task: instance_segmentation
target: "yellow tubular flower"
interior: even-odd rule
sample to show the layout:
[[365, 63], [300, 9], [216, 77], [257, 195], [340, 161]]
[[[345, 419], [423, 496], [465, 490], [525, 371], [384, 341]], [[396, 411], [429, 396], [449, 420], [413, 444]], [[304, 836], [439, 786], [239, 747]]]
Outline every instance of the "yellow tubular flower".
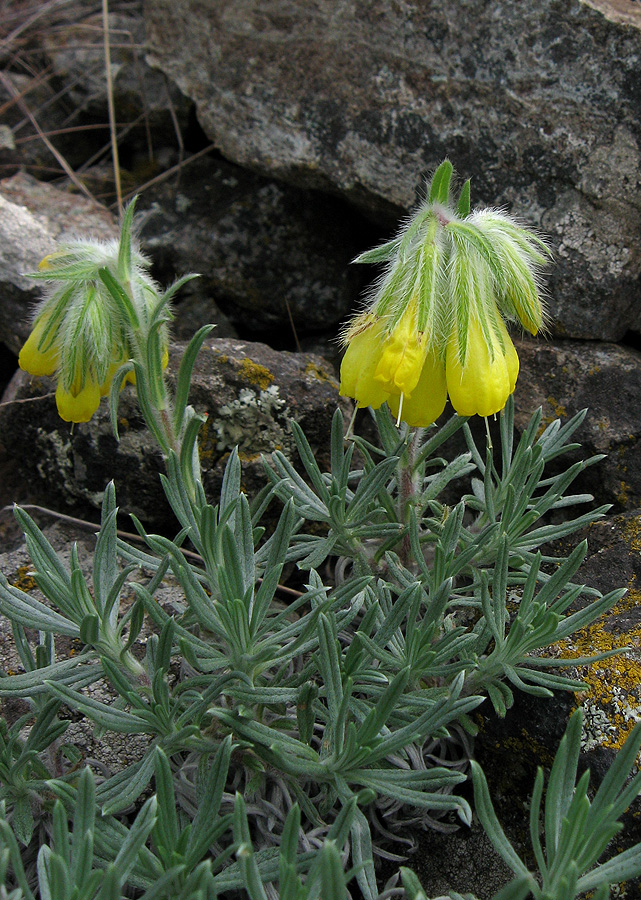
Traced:
[[505, 346], [505, 351], [501, 346], [498, 336], [492, 333], [491, 347], [487, 344], [478, 320], [471, 318], [467, 338], [467, 350], [465, 364], [461, 366], [457, 335], [453, 332], [448, 342], [446, 354], [446, 372], [447, 388], [453, 407], [459, 415], [466, 416], [477, 415], [488, 416], [502, 410], [515, 386], [518, 373], [518, 355], [503, 323], [499, 325]]
[[369, 406], [374, 409], [379, 408], [388, 398], [389, 394], [375, 378], [375, 372], [382, 355], [382, 338], [384, 327], [381, 319], [373, 319], [364, 328], [349, 338], [349, 344], [341, 365], [340, 394], [342, 396], [354, 398], [358, 408]]
[[416, 300], [412, 299], [398, 322], [383, 345], [382, 354], [375, 371], [375, 379], [392, 395], [403, 395], [405, 399], [410, 398], [419, 381], [427, 353], [427, 345], [417, 328], [416, 314], [417, 308]]
[[514, 391], [519, 372], [520, 365], [518, 355], [513, 343], [502, 318], [498, 315], [497, 319], [504, 343], [505, 358], [507, 366], [509, 382], [509, 391], [510, 395]]
[[101, 393], [100, 386], [94, 381], [87, 378], [83, 387], [78, 378], [69, 392], [65, 390], [61, 380], [58, 384], [56, 392], [56, 402], [59, 415], [64, 421], [78, 423], [88, 422], [99, 407]]
[[389, 396], [388, 404], [394, 416], [398, 418], [400, 408], [401, 413], [400, 419], [412, 427], [426, 427], [436, 421], [442, 413], [445, 407], [447, 399], [446, 373], [443, 363], [431, 349], [427, 354], [418, 382], [410, 397], [404, 394], [401, 407], [401, 396]]
[[36, 320], [30, 335], [20, 351], [19, 356], [19, 367], [33, 376], [49, 376], [53, 375], [58, 365], [59, 356], [58, 349], [54, 344], [45, 351], [39, 349], [43, 334], [49, 318], [42, 316]]

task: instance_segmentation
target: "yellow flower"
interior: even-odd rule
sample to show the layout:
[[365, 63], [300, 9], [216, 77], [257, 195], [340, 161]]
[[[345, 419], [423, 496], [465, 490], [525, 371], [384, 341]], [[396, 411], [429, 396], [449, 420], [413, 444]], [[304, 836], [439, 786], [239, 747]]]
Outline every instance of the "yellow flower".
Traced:
[[414, 297], [407, 306], [401, 317], [383, 344], [381, 357], [377, 364], [374, 377], [391, 395], [402, 395], [408, 399], [419, 381], [427, 353], [427, 343], [417, 329], [417, 302]]
[[503, 409], [516, 384], [519, 368], [519, 361], [514, 345], [501, 318], [497, 313], [495, 322], [496, 331], [489, 325], [490, 344], [488, 344], [479, 322], [476, 318], [471, 319], [468, 330], [465, 359], [462, 364], [457, 334], [455, 329], [448, 342], [446, 353], [446, 372], [447, 388], [453, 407], [459, 415], [466, 416], [476, 415], [489, 416]]
[[446, 405], [447, 397], [446, 375], [444, 365], [431, 348], [427, 353], [417, 385], [412, 391], [411, 396], [402, 395], [402, 409], [400, 395], [391, 395], [387, 402], [394, 416], [398, 419], [400, 410], [400, 419], [412, 427], [426, 427], [436, 421], [442, 413]]
[[61, 379], [58, 383], [56, 394], [56, 403], [59, 415], [64, 421], [78, 423], [88, 422], [99, 407], [101, 394], [101, 387], [94, 381], [89, 378], [84, 381], [84, 385], [78, 376], [69, 391], [65, 390]]
[[50, 376], [54, 374], [58, 365], [59, 353], [55, 342], [45, 350], [39, 349], [48, 320], [48, 317], [41, 317], [36, 320], [32, 331], [19, 353], [19, 367], [33, 376]]
[[369, 314], [356, 320], [347, 336], [348, 346], [341, 368], [341, 396], [354, 397], [357, 407], [369, 406], [376, 409], [386, 401], [399, 422], [404, 421], [412, 427], [423, 427], [431, 424], [442, 414], [447, 398], [445, 371], [442, 361], [417, 330], [416, 314], [417, 304], [412, 300], [392, 330], [388, 334], [384, 321]]
[[354, 398], [358, 408], [369, 406], [374, 409], [378, 408], [387, 400], [389, 393], [375, 377], [376, 370], [382, 355], [383, 345], [384, 323], [375, 317], [367, 316], [354, 323], [351, 330], [352, 336], [348, 336], [349, 344], [341, 365], [340, 395]]

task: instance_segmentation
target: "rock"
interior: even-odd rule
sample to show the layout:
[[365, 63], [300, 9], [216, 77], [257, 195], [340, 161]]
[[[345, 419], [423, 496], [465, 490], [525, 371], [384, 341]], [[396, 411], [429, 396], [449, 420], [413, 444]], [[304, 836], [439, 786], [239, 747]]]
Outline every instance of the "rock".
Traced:
[[151, 188], [141, 198], [140, 208], [150, 208], [154, 214], [147, 219], [142, 235], [144, 244], [155, 261], [161, 282], [188, 271], [196, 271], [202, 276], [189, 286], [191, 291], [215, 301], [235, 328], [247, 337], [272, 336], [282, 345], [284, 335], [290, 335], [290, 345], [294, 346], [290, 313], [298, 336], [321, 331], [335, 336], [338, 322], [345, 317], [357, 300], [363, 274], [349, 264], [362, 248], [364, 223], [339, 200], [277, 183], [217, 159], [205, 158], [183, 168], [178, 189], [168, 182]]
[[42, 132], [52, 136], [58, 149], [72, 168], [80, 166], [86, 159], [81, 142], [65, 133], [63, 125], [66, 113], [58, 104], [57, 91], [50, 79], [40, 74], [31, 75], [9, 69], [0, 72], [0, 104], [3, 112], [2, 137], [0, 141], [0, 163], [3, 176], [14, 173], [22, 167], [30, 168], [42, 178], [50, 177], [53, 172], [62, 174], [62, 170], [51, 151], [42, 140], [28, 113], [33, 116]]
[[575, 580], [606, 593], [617, 588], [624, 588], [628, 591], [611, 610], [594, 623], [554, 647], [554, 656], [585, 656], [622, 648], [621, 654], [578, 668], [573, 674], [586, 682], [587, 691], [576, 696], [584, 710], [583, 747], [585, 751], [600, 751], [595, 758], [596, 775], [601, 770], [601, 758], [611, 761], [636, 723], [641, 720], [641, 553], [641, 509], [609, 517], [592, 524], [584, 536], [588, 539], [589, 553]]
[[515, 343], [522, 363], [515, 393], [516, 425], [520, 428], [525, 427], [535, 409], [542, 405], [544, 425], [559, 417], [564, 421], [583, 409], [588, 409], [585, 420], [572, 439], [581, 443], [581, 449], [562, 458], [565, 468], [565, 460], [585, 459], [591, 455], [605, 453], [607, 458], [584, 472], [573, 485], [571, 492], [590, 491], [598, 503], [614, 503], [616, 509], [632, 509], [638, 506], [641, 495], [641, 422], [639, 418], [638, 398], [641, 394], [641, 354], [635, 349], [614, 344], [571, 341], [520, 340]]
[[[162, 135], [178, 148], [176, 128], [186, 128], [191, 104], [161, 73], [151, 68], [145, 61], [145, 26], [138, 4], [130, 4], [118, 11], [109, 12], [111, 74], [114, 108], [120, 132], [130, 145], [134, 134], [137, 142], [153, 153], [150, 135], [153, 130], [156, 140]], [[102, 13], [93, 6], [88, 6], [80, 16], [76, 10], [48, 32], [44, 47], [45, 57], [56, 80], [66, 86], [64, 98], [71, 111], [65, 121], [66, 128], [78, 124], [88, 117], [103, 123], [108, 123], [108, 90], [106, 72]], [[101, 143], [108, 143], [109, 135], [106, 129], [101, 135]]]
[[[106, 400], [90, 423], [74, 426], [73, 431], [57, 416], [51, 380], [31, 378], [19, 370], [10, 385], [0, 408], [0, 471], [3, 475], [3, 502], [32, 500], [67, 511], [72, 510], [91, 517], [100, 506], [107, 481], [115, 479], [119, 506], [126, 513], [134, 513], [151, 527], [175, 530], [176, 523], [163, 494], [158, 474], [164, 470], [162, 459], [144, 425], [132, 387], [122, 392], [118, 415], [120, 442], [116, 442], [111, 430]], [[330, 423], [338, 401], [338, 385], [330, 365], [318, 356], [275, 351], [262, 344], [215, 338], [204, 345], [195, 368], [190, 399], [196, 410], [208, 416], [199, 440], [204, 486], [212, 502], [216, 504], [229, 451], [238, 446], [243, 467], [243, 487], [251, 497], [266, 482], [261, 458], [277, 448], [293, 459], [295, 452], [289, 422], [293, 418], [302, 426], [321, 465], [328, 465]], [[176, 372], [185, 344], [172, 345], [169, 371]]]
[[622, 3], [545, 0], [541, 2], [462, 0], [453, 5], [396, 3], [358, 4], [350, 0], [312, 8], [304, 1], [233, 0], [204, 6], [198, 1], [145, 0], [145, 16], [151, 48], [149, 58], [195, 100], [202, 127], [227, 158], [302, 186], [338, 191], [382, 218], [409, 209], [424, 188], [426, 175], [447, 155], [463, 178], [473, 177], [473, 201], [506, 207], [550, 236], [557, 261], [550, 278], [550, 308], [556, 332], [565, 336], [613, 340], [641, 327], [637, 298], [641, 259], [637, 240], [641, 202], [637, 191], [640, 163], [638, 109], [640, 96], [641, 12], [628, 3], [624, 17], [615, 15]]
[[56, 241], [85, 236], [102, 240], [117, 239], [119, 232], [116, 221], [106, 209], [86, 198], [60, 190], [49, 184], [37, 181], [30, 175], [19, 173], [0, 182], [0, 332], [2, 343], [16, 354], [30, 332], [30, 315], [32, 307], [40, 298], [39, 286], [24, 274], [36, 271], [42, 258], [56, 249]]

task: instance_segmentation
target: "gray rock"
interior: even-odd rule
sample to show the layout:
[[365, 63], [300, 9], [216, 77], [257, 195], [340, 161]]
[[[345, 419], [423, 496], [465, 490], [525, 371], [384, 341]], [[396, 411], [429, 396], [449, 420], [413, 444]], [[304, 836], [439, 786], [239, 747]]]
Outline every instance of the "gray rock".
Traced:
[[409, 208], [423, 189], [426, 174], [447, 155], [463, 177], [472, 176], [474, 201], [506, 206], [550, 236], [557, 262], [551, 277], [550, 306], [556, 333], [576, 337], [615, 340], [641, 325], [637, 300], [641, 258], [638, 250], [640, 153], [638, 108], [641, 95], [641, 12], [629, 4], [572, 0], [460, 0], [448, 5], [387, 2], [360, 5], [352, 0], [311, 6], [302, 0], [250, 0], [221, 2], [144, 0], [151, 59], [195, 100], [203, 129], [229, 159], [306, 187], [338, 190], [379, 215]]
[[214, 300], [234, 326], [247, 335], [290, 334], [293, 347], [291, 316], [298, 336], [321, 331], [333, 331], [357, 301], [362, 273], [348, 265], [362, 248], [357, 239], [364, 223], [335, 198], [317, 195], [264, 178], [220, 160], [206, 158], [184, 167], [177, 190], [170, 182], [150, 188], [141, 198], [140, 208], [149, 207], [155, 214], [149, 217], [142, 232], [143, 243], [155, 260], [162, 281], [170, 280], [173, 275], [195, 270], [202, 276], [186, 290]]
[[542, 406], [544, 425], [557, 418], [566, 419], [583, 409], [589, 409], [585, 420], [572, 439], [582, 443], [581, 450], [566, 458], [572, 460], [602, 453], [607, 454], [607, 458], [584, 472], [575, 483], [572, 492], [590, 491], [599, 503], [613, 503], [618, 510], [637, 508], [641, 494], [641, 420], [639, 416], [639, 398], [641, 394], [641, 354], [633, 349], [613, 344], [575, 341], [558, 342], [534, 340], [524, 340], [516, 343], [522, 365], [515, 393], [516, 422], [518, 427], [524, 427], [537, 407]]
[[16, 354], [30, 332], [30, 312], [40, 296], [39, 287], [24, 274], [34, 272], [42, 258], [56, 249], [56, 241], [78, 237], [90, 237], [100, 240], [117, 239], [119, 230], [115, 219], [105, 208], [85, 198], [63, 191], [23, 173], [0, 181], [0, 341]]
[[[109, 12], [111, 77], [115, 112], [121, 135], [129, 134], [134, 128], [141, 143], [148, 142], [151, 131], [164, 131], [166, 137], [174, 137], [174, 146], [178, 144], [175, 129], [186, 125], [191, 104], [161, 73], [152, 69], [145, 61], [145, 27], [139, 4], [126, 4]], [[58, 82], [66, 86], [64, 98], [69, 112], [64, 123], [66, 127], [72, 126], [88, 115], [106, 123], [108, 119], [108, 92], [105, 62], [102, 13], [89, 3], [83, 11], [73, 10], [71, 15], [63, 16], [47, 34], [43, 47], [46, 60]], [[106, 130], [102, 136], [103, 143], [108, 143], [109, 134]]]
[[[106, 400], [90, 423], [70, 427], [57, 417], [53, 383], [48, 379], [31, 379], [24, 372], [17, 372], [0, 405], [0, 471], [3, 476], [1, 503], [35, 501], [67, 511], [74, 510], [86, 514], [100, 507], [107, 482], [114, 478], [121, 511], [135, 514], [152, 527], [176, 527], [162, 489], [158, 474], [165, 470], [162, 458], [144, 425], [132, 387], [122, 392], [118, 415], [120, 442], [116, 442], [111, 431]], [[289, 423], [292, 418], [301, 424], [322, 466], [328, 463], [330, 422], [338, 401], [338, 385], [330, 365], [318, 356], [275, 351], [263, 344], [213, 338], [204, 345], [194, 371], [190, 401], [197, 410], [208, 415], [200, 437], [200, 453], [205, 489], [215, 504], [229, 452], [238, 445], [243, 468], [243, 488], [252, 496], [265, 482], [262, 457], [277, 449], [292, 457], [296, 456]], [[185, 344], [172, 345], [169, 370], [176, 372]]]

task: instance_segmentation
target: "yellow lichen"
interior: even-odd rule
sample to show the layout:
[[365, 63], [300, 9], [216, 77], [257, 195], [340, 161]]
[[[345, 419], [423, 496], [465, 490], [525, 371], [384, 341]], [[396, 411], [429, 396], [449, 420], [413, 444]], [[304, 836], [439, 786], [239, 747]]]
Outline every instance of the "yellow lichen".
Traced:
[[534, 759], [537, 764], [549, 767], [552, 765], [554, 757], [550, 750], [538, 741], [528, 732], [526, 728], [521, 728], [521, 738], [515, 736], [509, 737], [503, 740], [500, 745], [501, 748], [508, 748], [519, 757], [530, 760]]
[[622, 506], [626, 506], [628, 504], [629, 496], [630, 485], [623, 480], [619, 482], [619, 489], [616, 495], [616, 499], [618, 503]]
[[621, 530], [622, 537], [633, 551], [641, 551], [641, 516], [634, 516], [625, 522]]
[[322, 382], [330, 384], [338, 389], [338, 384], [335, 378], [313, 362], [314, 361], [309, 361], [305, 368], [305, 374], [310, 375]]
[[21, 565], [16, 572], [16, 579], [11, 582], [13, 586], [25, 592], [35, 589], [37, 586], [36, 580], [33, 576], [31, 567], [27, 565]]
[[250, 453], [243, 451], [239, 451], [239, 460], [244, 463], [249, 463], [255, 461], [261, 457], [261, 453]]
[[547, 396], [547, 402], [551, 407], [553, 411], [555, 418], [562, 418], [567, 417], [567, 411], [565, 406], [561, 404], [551, 396]]
[[246, 357], [240, 364], [238, 368], [239, 374], [250, 383], [258, 387], [262, 390], [266, 390], [271, 385], [274, 380], [274, 375], [265, 367], [252, 361]]
[[[631, 589], [612, 609], [608, 617], [598, 620], [555, 646], [555, 655], [565, 659], [588, 656], [621, 648], [621, 654], [579, 668], [579, 675], [587, 684], [589, 690], [576, 695], [577, 703], [604, 712], [608, 727], [599, 731], [597, 743], [618, 751], [641, 716], [641, 628], [619, 633], [610, 630], [609, 623], [640, 604], [641, 592]], [[586, 725], [589, 729], [589, 716], [586, 715]]]
[[208, 418], [201, 426], [198, 437], [198, 453], [201, 463], [212, 462], [214, 458], [215, 443], [212, 439], [210, 434], [211, 428], [211, 422]]

